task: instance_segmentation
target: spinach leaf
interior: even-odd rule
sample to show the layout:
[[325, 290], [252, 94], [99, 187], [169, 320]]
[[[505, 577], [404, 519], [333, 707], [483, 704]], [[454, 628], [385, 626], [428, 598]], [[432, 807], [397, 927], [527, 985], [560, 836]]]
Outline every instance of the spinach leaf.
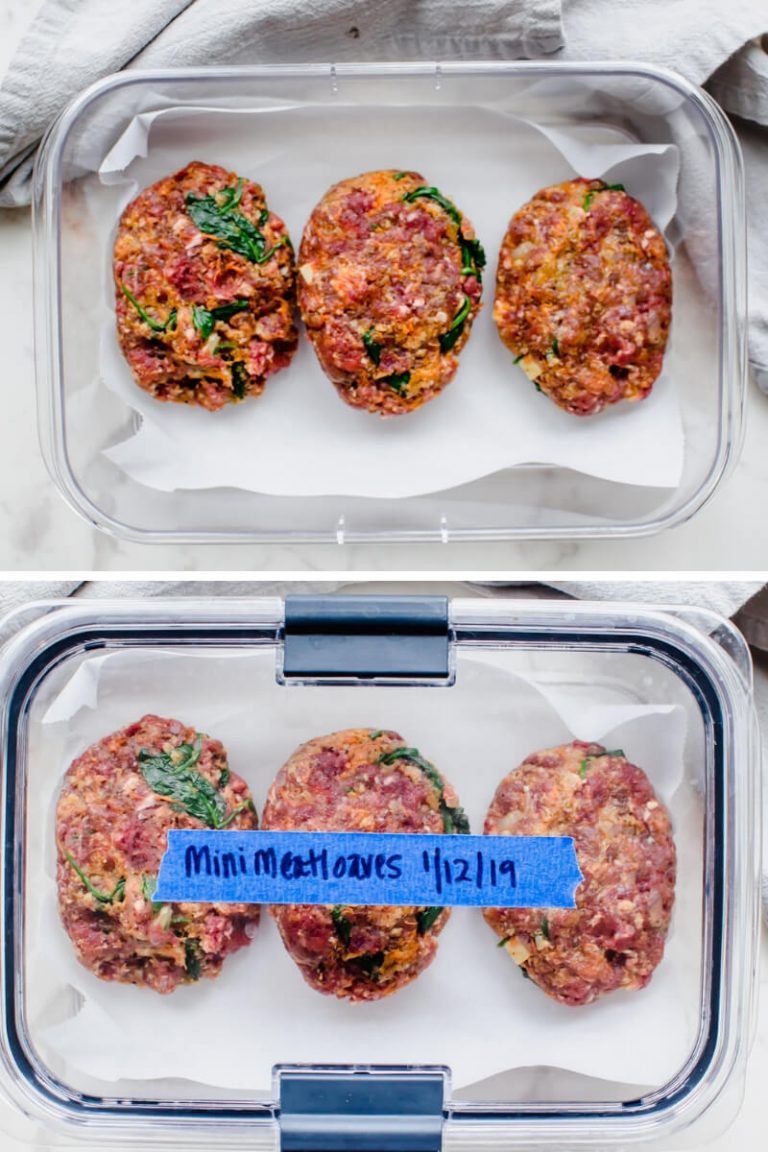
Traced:
[[343, 914], [341, 906], [333, 906], [331, 913], [335, 933], [345, 948], [349, 947], [351, 936], [351, 923]]
[[123, 878], [119, 879], [111, 893], [104, 893], [96, 888], [68, 851], [64, 850], [65, 857], [80, 879], [89, 893], [101, 904], [111, 904], [122, 901], [124, 897], [126, 880]]
[[[481, 243], [476, 239], [467, 239], [459, 232], [458, 241], [460, 248], [462, 260], [461, 275], [475, 275], [479, 282], [482, 282], [482, 271], [486, 263], [486, 255]], [[403, 201], [412, 202], [420, 198], [430, 198], [439, 204], [456, 224], [460, 227], [462, 223], [462, 216], [453, 203], [433, 186], [422, 186], [402, 196]]]
[[381, 378], [378, 383], [383, 385], [387, 385], [401, 397], [407, 396], [407, 387], [412, 374], [408, 371], [400, 373], [394, 373], [386, 377]]
[[444, 908], [440, 907], [429, 907], [420, 910], [417, 916], [417, 930], [419, 935], [423, 935], [432, 927], [439, 917]]
[[551, 348], [552, 353], [555, 357], [559, 357], [559, 342], [556, 337], [552, 339]]
[[588, 212], [594, 196], [601, 192], [610, 191], [626, 191], [624, 184], [604, 185], [600, 188], [589, 191], [585, 196], [583, 203], [583, 211]]
[[184, 744], [175, 749], [173, 754], [140, 751], [138, 757], [140, 770], [148, 786], [159, 795], [173, 800], [175, 809], [186, 813], [213, 828], [224, 828], [245, 805], [241, 806], [225, 817], [226, 801], [219, 791], [203, 776], [194, 770], [202, 749], [202, 740], [198, 737], [193, 745]]
[[434, 766], [422, 756], [416, 748], [401, 747], [382, 755], [379, 759], [379, 763], [390, 765], [401, 759], [407, 760], [415, 764], [434, 785], [438, 792], [442, 793], [443, 787], [443, 781]]
[[211, 314], [215, 320], [228, 320], [234, 315], [248, 309], [251, 302], [247, 299], [237, 299], [229, 303], [218, 306], [211, 310]]
[[216, 321], [229, 319], [234, 315], [248, 309], [250, 305], [250, 301], [246, 299], [239, 299], [209, 310], [197, 304], [193, 305], [192, 316], [194, 326], [200, 332], [201, 338], [204, 342], [208, 339], [212, 332]]
[[441, 800], [441, 812], [443, 819], [445, 833], [465, 834], [469, 834], [470, 828], [468, 819], [462, 807], [458, 806], [454, 808], [448, 806]]
[[459, 241], [462, 257], [462, 275], [474, 274], [479, 282], [482, 283], [482, 270], [487, 262], [485, 252], [479, 241], [475, 239], [467, 239], [460, 235]]
[[378, 952], [366, 954], [350, 959], [348, 963], [353, 964], [358, 967], [371, 979], [375, 979], [378, 971], [385, 959], [385, 954], [382, 950]]
[[[461, 275], [473, 275], [477, 278], [478, 283], [482, 283], [482, 270], [486, 264], [486, 255], [483, 247], [477, 239], [470, 239], [463, 236], [459, 230], [458, 240], [462, 261]], [[421, 186], [402, 197], [403, 201], [411, 202], [423, 197], [432, 199], [443, 208], [460, 229], [463, 219], [461, 214], [452, 202], [433, 186]], [[455, 337], [444, 351], [453, 346], [457, 338]]]
[[377, 342], [374, 338], [373, 329], [371, 328], [363, 334], [362, 340], [367, 353], [374, 365], [378, 366], [380, 362], [383, 345]]
[[462, 221], [461, 215], [453, 203], [449, 200], [434, 186], [421, 186], [403, 195], [402, 200], [408, 202], [413, 202], [420, 198], [430, 198], [439, 204], [447, 213], [456, 224], [460, 225]]
[[200, 948], [198, 941], [193, 938], [187, 937], [184, 942], [185, 958], [185, 971], [192, 981], [196, 981], [200, 978], [202, 971], [202, 960]]
[[142, 320], [155, 332], [162, 333], [175, 330], [177, 321], [177, 309], [170, 310], [168, 317], [164, 323], [154, 320], [140, 304], [136, 298], [125, 285], [121, 282], [120, 287], [123, 294], [128, 300], [137, 312]]
[[234, 396], [238, 399], [245, 398], [249, 381], [249, 376], [246, 367], [242, 361], [234, 361], [231, 366], [231, 372], [232, 388]]
[[242, 195], [242, 180], [239, 180], [236, 189], [226, 188], [217, 194], [198, 197], [191, 193], [186, 196], [187, 212], [200, 231], [217, 238], [219, 248], [234, 251], [255, 264], [264, 264], [278, 248], [287, 243], [287, 236], [282, 236], [270, 249], [266, 249], [266, 239], [259, 227], [267, 222], [262, 209], [258, 226], [235, 209]]
[[192, 309], [192, 318], [193, 324], [200, 334], [201, 338], [204, 342], [209, 338], [213, 330], [215, 321], [212, 313], [202, 306], [195, 304]]
[[162, 902], [155, 902], [153, 899], [157, 884], [157, 876], [154, 874], [142, 874], [142, 893], [145, 900], [150, 903], [154, 912], [159, 911], [163, 906]]
[[460, 806], [451, 807], [446, 804], [444, 798], [444, 782], [433, 765], [420, 755], [418, 749], [402, 747], [382, 755], [379, 759], [379, 763], [390, 765], [401, 759], [407, 760], [415, 764], [432, 783], [438, 794], [440, 811], [443, 821], [443, 825], [445, 833], [468, 834], [470, 830], [469, 823], [464, 810]]
[[441, 351], [445, 353], [452, 349], [461, 335], [467, 318], [471, 308], [471, 301], [469, 297], [465, 295], [463, 303], [459, 311], [453, 319], [449, 328], [446, 333], [442, 334], [439, 338], [439, 343]]
[[580, 763], [580, 768], [579, 772], [581, 779], [586, 779], [589, 760], [606, 756], [617, 756], [624, 757], [626, 753], [621, 749], [607, 750], [589, 754], [582, 759]]
[[547, 917], [544, 917], [541, 922], [540, 928], [541, 932], [545, 939], [550, 940], [549, 921]]
[[222, 829], [227, 827], [235, 818], [239, 813], [248, 809], [255, 811], [252, 801], [248, 800], [236, 806], [224, 820], [215, 827]]
[[218, 202], [220, 209], [225, 211], [235, 208], [239, 203], [241, 199], [244, 186], [244, 178], [239, 177], [235, 186], [226, 188], [218, 194]]

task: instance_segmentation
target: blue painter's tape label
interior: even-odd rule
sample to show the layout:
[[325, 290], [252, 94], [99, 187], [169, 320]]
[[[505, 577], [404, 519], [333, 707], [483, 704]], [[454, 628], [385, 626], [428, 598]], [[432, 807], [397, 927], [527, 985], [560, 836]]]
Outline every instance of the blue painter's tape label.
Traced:
[[153, 900], [161, 902], [448, 906], [574, 907], [576, 889], [582, 878], [571, 837], [551, 837], [315, 832], [170, 830]]

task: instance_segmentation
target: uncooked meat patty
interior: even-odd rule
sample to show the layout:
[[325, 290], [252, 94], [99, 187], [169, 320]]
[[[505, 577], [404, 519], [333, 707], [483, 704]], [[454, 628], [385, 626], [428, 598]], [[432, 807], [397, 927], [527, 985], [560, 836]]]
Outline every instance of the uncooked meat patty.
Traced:
[[298, 296], [301, 313], [322, 368], [348, 405], [384, 415], [408, 413], [438, 395], [456, 373], [459, 353], [466, 342], [479, 306], [484, 255], [470, 223], [448, 199], [416, 172], [375, 171], [333, 185], [314, 210], [304, 231], [299, 254]]
[[638, 989], [647, 985], [663, 954], [674, 898], [676, 856], [669, 816], [643, 771], [628, 761], [621, 750], [606, 751], [601, 745], [577, 742], [535, 753], [501, 782], [489, 810], [484, 827], [485, 834], [572, 836], [583, 881], [577, 889], [575, 909], [485, 909], [484, 916], [522, 971], [552, 997], [566, 1005], [584, 1005], [615, 989]]
[[[437, 770], [395, 732], [352, 729], [313, 739], [300, 747], [283, 766], [272, 785], [263, 811], [263, 828], [272, 830], [411, 833], [468, 832], [468, 823], [454, 791]], [[287, 950], [298, 965], [305, 980], [318, 991], [354, 1001], [377, 1000], [408, 984], [431, 963], [437, 949], [437, 937], [449, 918], [448, 908], [300, 905], [272, 906], [271, 910]]]
[[560, 407], [578, 415], [589, 415], [623, 399], [633, 401], [646, 398], [661, 370], [671, 319], [672, 282], [665, 242], [643, 206], [619, 185], [608, 186], [599, 180], [577, 179], [542, 189], [513, 216], [503, 241], [498, 265], [494, 316], [501, 338], [531, 381]]
[[227, 828], [241, 831], [258, 827], [256, 813], [245, 781], [230, 771], [222, 744], [174, 720], [149, 715], [91, 746], [71, 765], [65, 776], [56, 811], [57, 879], [61, 919], [82, 964], [102, 979], [147, 986], [161, 993], [172, 992], [178, 985], [218, 975], [225, 957], [248, 943], [259, 919], [259, 906], [197, 903], [157, 904], [152, 899], [169, 829]]
[[289, 363], [298, 342], [294, 316], [294, 261], [285, 223], [267, 208], [262, 187], [218, 166], [195, 162], [144, 190], [123, 210], [114, 247], [114, 273], [118, 340], [138, 385], [158, 399], [196, 405], [212, 411], [263, 391], [266, 379]]

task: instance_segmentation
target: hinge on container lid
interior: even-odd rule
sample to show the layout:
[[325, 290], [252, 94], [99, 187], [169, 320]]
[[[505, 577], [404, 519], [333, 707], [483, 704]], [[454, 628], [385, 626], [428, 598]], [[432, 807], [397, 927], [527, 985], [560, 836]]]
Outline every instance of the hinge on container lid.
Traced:
[[339, 596], [290, 596], [286, 598], [282, 675], [284, 679], [307, 680], [375, 679], [397, 681], [418, 680], [451, 682], [448, 606], [448, 598], [436, 596]]
[[355, 1068], [314, 1069], [285, 1066], [275, 1070], [280, 1103], [281, 1152], [436, 1152], [440, 1152], [447, 1069], [417, 1068], [404, 1071], [376, 1068], [362, 1070]]

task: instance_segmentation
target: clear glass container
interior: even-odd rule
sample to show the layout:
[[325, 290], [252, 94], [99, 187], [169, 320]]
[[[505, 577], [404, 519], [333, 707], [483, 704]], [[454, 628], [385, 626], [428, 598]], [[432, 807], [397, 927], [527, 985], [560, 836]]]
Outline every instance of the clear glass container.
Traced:
[[[127, 71], [101, 81], [76, 98], [50, 131], [38, 158], [34, 194], [37, 354], [41, 445], [50, 473], [66, 500], [93, 525], [122, 538], [155, 542], [364, 541], [619, 537], [653, 533], [686, 520], [707, 501], [739, 455], [746, 388], [744, 191], [739, 146], [726, 119], [706, 93], [671, 72], [637, 64], [479, 63], [281, 66], [150, 73]], [[674, 330], [665, 363], [682, 418], [682, 472], [676, 487], [649, 487], [545, 463], [519, 463], [478, 479], [414, 495], [363, 495], [350, 478], [346, 495], [286, 494], [276, 478], [268, 493], [206, 481], [209, 486], [164, 491], [134, 479], [104, 454], [138, 428], [141, 417], [105, 381], [98, 334], [111, 323], [107, 289], [111, 248], [120, 207], [119, 190], [98, 171], [130, 123], [171, 109], [182, 119], [148, 137], [142, 171], [156, 179], [194, 157], [215, 160], [219, 137], [239, 132], [245, 111], [256, 119], [265, 158], [279, 141], [283, 192], [275, 204], [297, 241], [313, 201], [304, 203], [314, 163], [329, 163], [337, 179], [361, 170], [355, 155], [379, 138], [422, 155], [424, 172], [450, 148], [460, 191], [463, 156], [485, 141], [471, 178], [483, 185], [483, 164], [520, 163], [516, 134], [527, 119], [549, 132], [583, 135], [600, 130], [625, 143], [676, 147], [679, 158], [675, 212], [665, 234], [674, 250]], [[490, 317], [495, 252], [488, 239], [485, 305], [452, 388], [473, 386], [473, 343], [497, 340]], [[314, 364], [302, 336], [299, 356], [282, 376], [299, 381]], [[498, 240], [517, 205], [499, 196], [494, 204]], [[484, 195], [504, 181], [496, 166], [486, 179]], [[573, 174], [564, 162], [549, 172], [550, 182]], [[407, 446], [397, 445], [399, 467], [408, 468]], [[200, 107], [215, 110], [216, 116], [196, 117]], [[286, 403], [286, 435], [290, 435], [290, 406]], [[463, 209], [472, 217], [471, 197]]]
[[[708, 612], [583, 603], [455, 600], [384, 598], [337, 597], [285, 607], [280, 600], [40, 604], [32, 609], [0, 656], [3, 761], [2, 996], [0, 1071], [3, 1092], [47, 1143], [75, 1141], [89, 1147], [198, 1146], [315, 1149], [350, 1146], [374, 1150], [613, 1147], [697, 1147], [728, 1123], [738, 1108], [754, 1019], [759, 911], [759, 759], [748, 649], [731, 624]], [[260, 809], [274, 773], [298, 744], [313, 736], [356, 725], [394, 725], [452, 780], [476, 832], [497, 782], [532, 750], [572, 738], [618, 740], [646, 771], [671, 814], [678, 857], [676, 900], [666, 953], [647, 989], [612, 995], [581, 1009], [562, 1007], [519, 976], [476, 909], [454, 909], [434, 963], [407, 988], [376, 1004], [350, 1005], [304, 986], [266, 913], [250, 946], [228, 960], [219, 978], [160, 997], [147, 990], [100, 981], [76, 964], [55, 910], [54, 805], [65, 769], [88, 745], [148, 712], [177, 717], [220, 738]]]

